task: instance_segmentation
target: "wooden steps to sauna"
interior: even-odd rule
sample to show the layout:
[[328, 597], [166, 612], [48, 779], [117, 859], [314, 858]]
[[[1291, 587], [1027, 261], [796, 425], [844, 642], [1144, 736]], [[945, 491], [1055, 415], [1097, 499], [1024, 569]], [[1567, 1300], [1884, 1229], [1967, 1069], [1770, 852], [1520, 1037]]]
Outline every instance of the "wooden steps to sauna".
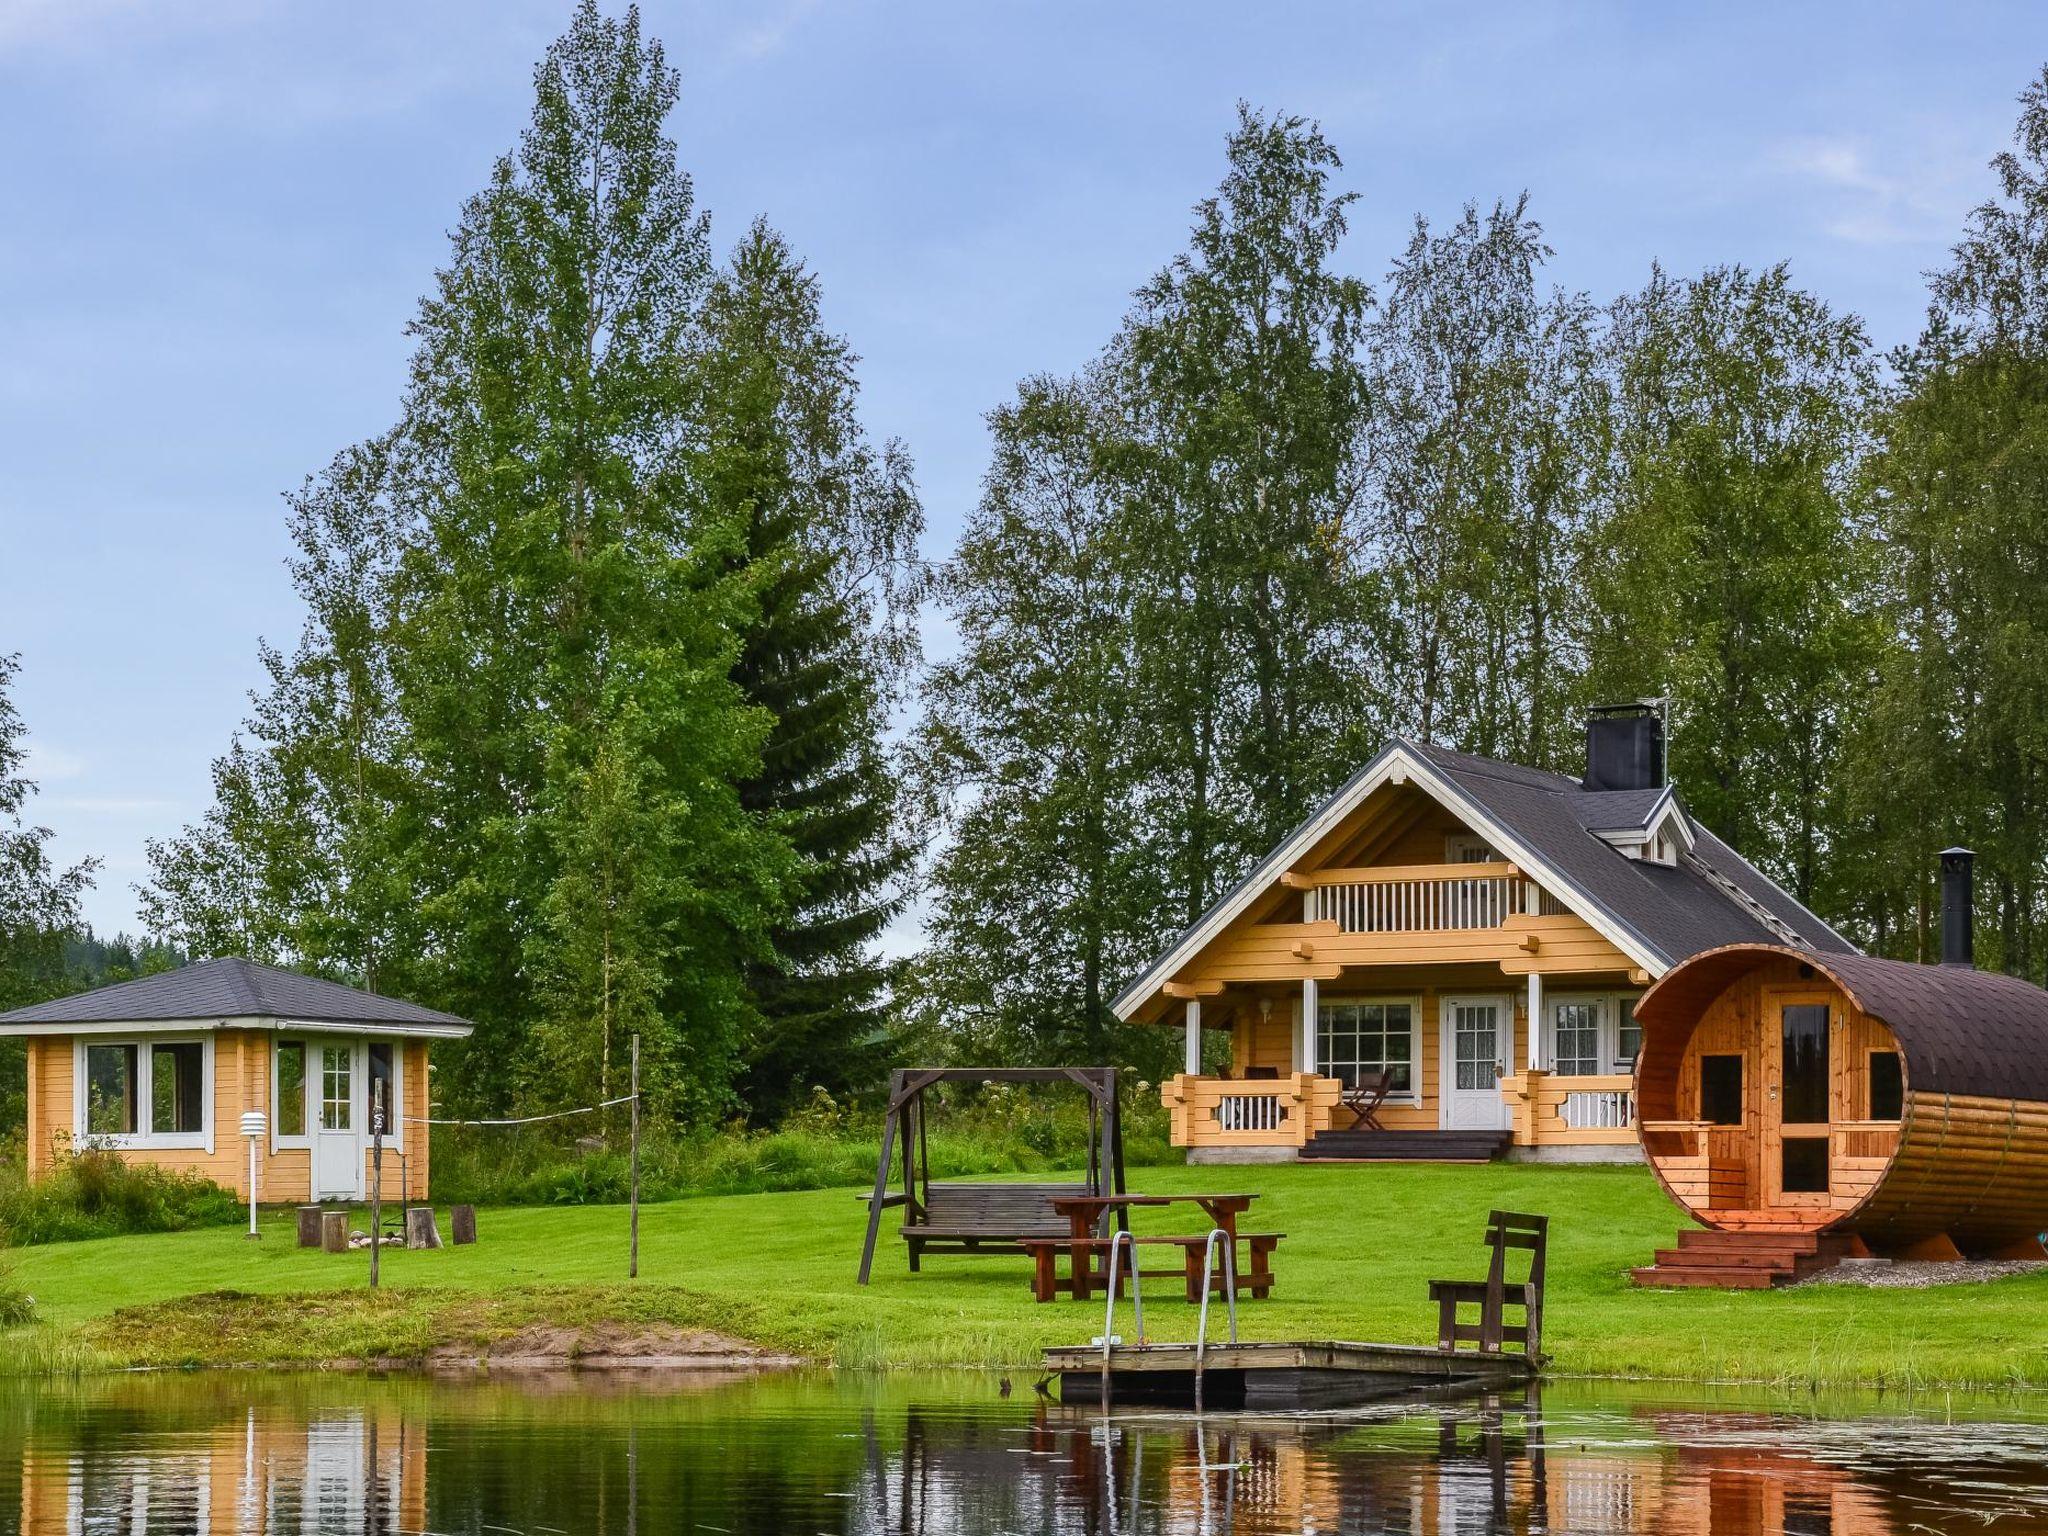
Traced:
[[1305, 1161], [1384, 1161], [1489, 1162], [1499, 1157], [1511, 1140], [1510, 1132], [1481, 1130], [1375, 1130], [1329, 1131], [1311, 1136], [1298, 1155]]
[[1854, 1239], [1821, 1234], [1809, 1224], [1789, 1220], [1775, 1225], [1756, 1224], [1734, 1229], [1690, 1229], [1678, 1233], [1675, 1247], [1657, 1250], [1654, 1265], [1633, 1269], [1633, 1280], [1638, 1286], [1737, 1289], [1765, 1289], [1805, 1278], [1830, 1268], [1856, 1251]]

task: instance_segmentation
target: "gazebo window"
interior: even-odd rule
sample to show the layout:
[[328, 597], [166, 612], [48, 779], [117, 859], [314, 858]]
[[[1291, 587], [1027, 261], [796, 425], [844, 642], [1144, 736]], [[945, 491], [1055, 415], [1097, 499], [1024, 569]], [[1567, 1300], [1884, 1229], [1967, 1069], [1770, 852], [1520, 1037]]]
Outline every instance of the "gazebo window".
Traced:
[[196, 1149], [210, 1145], [212, 1048], [207, 1040], [93, 1040], [77, 1042], [74, 1059], [75, 1133], [83, 1139], [119, 1147]]
[[306, 1136], [306, 1043], [302, 1040], [279, 1040], [275, 1049], [275, 1133], [278, 1138], [300, 1138]]
[[89, 1045], [85, 1051], [85, 1133], [92, 1137], [133, 1135], [137, 1129], [138, 1046], [132, 1043]]
[[157, 1133], [197, 1133], [203, 1130], [205, 1086], [203, 1045], [196, 1041], [151, 1045], [152, 1105], [150, 1131]]

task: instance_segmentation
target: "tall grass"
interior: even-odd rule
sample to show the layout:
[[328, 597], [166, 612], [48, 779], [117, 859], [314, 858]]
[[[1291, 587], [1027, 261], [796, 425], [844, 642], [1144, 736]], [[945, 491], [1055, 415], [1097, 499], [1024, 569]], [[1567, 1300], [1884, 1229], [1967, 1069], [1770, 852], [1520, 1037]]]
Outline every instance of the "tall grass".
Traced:
[[198, 1174], [171, 1171], [151, 1165], [128, 1163], [112, 1150], [89, 1148], [61, 1157], [50, 1171], [31, 1180], [20, 1157], [0, 1161], [0, 1242], [15, 1247], [128, 1234], [233, 1224], [241, 1219], [243, 1209], [233, 1193]]
[[[879, 1106], [839, 1104], [820, 1090], [809, 1105], [773, 1129], [755, 1130], [739, 1126], [692, 1134], [669, 1130], [642, 1130], [642, 1199], [660, 1201], [699, 1195], [788, 1191], [861, 1185], [874, 1179], [881, 1127]], [[430, 1177], [434, 1198], [489, 1205], [617, 1203], [628, 1198], [629, 1164], [623, 1116], [606, 1128], [593, 1121], [505, 1129], [451, 1127], [436, 1129]], [[962, 1177], [1076, 1168], [1088, 1160], [1089, 1130], [1086, 1102], [1080, 1090], [1001, 1085], [972, 1088], [948, 1085], [929, 1094], [927, 1152], [933, 1177]], [[1168, 1142], [1166, 1114], [1147, 1084], [1127, 1093], [1123, 1121], [1127, 1164], [1138, 1166], [1178, 1160]]]

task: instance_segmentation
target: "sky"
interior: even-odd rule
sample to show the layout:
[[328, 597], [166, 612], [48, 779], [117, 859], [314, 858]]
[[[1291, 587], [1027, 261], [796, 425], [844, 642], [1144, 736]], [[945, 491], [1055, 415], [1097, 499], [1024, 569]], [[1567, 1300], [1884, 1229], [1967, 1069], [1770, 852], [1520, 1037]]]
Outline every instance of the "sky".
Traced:
[[[983, 417], [1028, 373], [1076, 369], [1110, 337], [1135, 288], [1183, 246], [1193, 204], [1215, 187], [1237, 101], [1317, 119], [1345, 158], [1342, 185], [1359, 193], [1343, 265], [1377, 279], [1413, 224], [1526, 190], [1556, 252], [1549, 277], [1602, 300], [1641, 284], [1654, 260], [1683, 275], [1712, 264], [1790, 261], [1796, 280], [1862, 318], [1880, 347], [1911, 339], [1924, 308], [1924, 281], [1993, 184], [1985, 162], [2009, 143], [2018, 91], [2048, 62], [2048, 12], [2037, 5], [1279, 4], [844, 3], [780, 0], [728, 5], [649, 2], [642, 14], [684, 76], [673, 134], [722, 246], [764, 214], [822, 277], [829, 320], [859, 351], [867, 427], [906, 441], [918, 463], [932, 557], [944, 557], [973, 504], [987, 449]], [[103, 934], [133, 927], [148, 837], [172, 834], [206, 809], [210, 767], [247, 711], [261, 638], [289, 647], [298, 630], [281, 494], [395, 417], [409, 350], [403, 328], [445, 254], [447, 229], [527, 119], [533, 64], [568, 18], [569, 0], [142, 3], [138, 0], [0, 0], [0, 652], [21, 654], [15, 701], [30, 729], [33, 820], [53, 829], [57, 857], [104, 861], [86, 915]]]

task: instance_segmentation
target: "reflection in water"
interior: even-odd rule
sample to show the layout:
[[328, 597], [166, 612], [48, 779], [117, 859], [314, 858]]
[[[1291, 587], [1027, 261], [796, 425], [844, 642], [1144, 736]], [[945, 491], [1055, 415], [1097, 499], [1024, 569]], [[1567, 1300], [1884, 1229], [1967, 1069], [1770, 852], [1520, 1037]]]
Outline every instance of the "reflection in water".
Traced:
[[1819, 1403], [1569, 1382], [1536, 1392], [1295, 1416], [1104, 1412], [996, 1393], [986, 1377], [843, 1378], [806, 1374], [753, 1379], [545, 1378], [536, 1381], [248, 1377], [118, 1378], [0, 1392], [0, 1476], [18, 1475], [18, 1497], [0, 1489], [0, 1528], [16, 1510], [24, 1532], [109, 1533], [694, 1532], [909, 1536], [913, 1533], [1084, 1533], [1088, 1536], [1276, 1536], [1280, 1533], [1670, 1533], [1674, 1536], [1899, 1536], [1928, 1531], [2048, 1532], [2048, 1425], [2028, 1403], [1947, 1404], [1928, 1416], [1861, 1402]]

